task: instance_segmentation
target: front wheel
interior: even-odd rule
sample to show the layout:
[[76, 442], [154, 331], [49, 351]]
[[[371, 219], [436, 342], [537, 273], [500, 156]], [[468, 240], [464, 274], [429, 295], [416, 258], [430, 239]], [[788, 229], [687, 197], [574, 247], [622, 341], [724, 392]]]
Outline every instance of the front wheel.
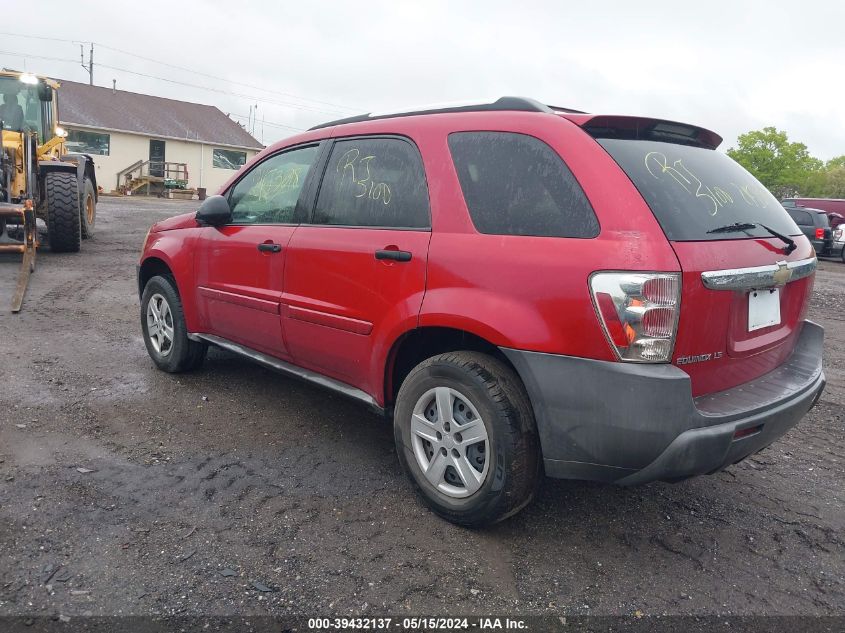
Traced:
[[207, 344], [189, 340], [180, 297], [173, 279], [167, 276], [154, 276], [146, 283], [141, 302], [141, 323], [144, 340], [148, 353], [158, 368], [170, 373], [176, 373], [196, 369], [202, 365], [207, 351]]
[[80, 215], [78, 203], [78, 181], [75, 173], [59, 171], [47, 173], [45, 177], [45, 191], [47, 211], [47, 221], [48, 241], [52, 252], [76, 252], [80, 251], [81, 231]]
[[475, 527], [494, 523], [514, 514], [528, 504], [534, 496], [541, 473], [539, 447], [532, 410], [523, 386], [513, 370], [497, 359], [477, 352], [451, 352], [428, 359], [413, 369], [401, 386], [394, 413], [394, 433], [400, 461], [422, 498], [436, 513], [454, 523]]

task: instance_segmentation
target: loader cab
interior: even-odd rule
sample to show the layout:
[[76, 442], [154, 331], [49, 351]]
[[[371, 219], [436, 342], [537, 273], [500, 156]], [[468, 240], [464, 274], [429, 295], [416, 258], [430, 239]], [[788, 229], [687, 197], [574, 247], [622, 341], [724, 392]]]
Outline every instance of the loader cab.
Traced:
[[42, 145], [54, 137], [58, 116], [55, 92], [51, 83], [44, 79], [27, 74], [0, 74], [0, 120], [3, 124], [3, 130], [18, 133], [26, 131], [35, 131], [38, 136], [38, 144]]

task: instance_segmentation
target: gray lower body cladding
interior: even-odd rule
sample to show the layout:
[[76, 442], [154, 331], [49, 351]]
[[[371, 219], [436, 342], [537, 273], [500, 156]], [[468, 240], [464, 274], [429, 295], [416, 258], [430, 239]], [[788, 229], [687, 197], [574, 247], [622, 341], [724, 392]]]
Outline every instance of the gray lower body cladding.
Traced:
[[[822, 368], [823, 328], [806, 320], [791, 357], [779, 368], [754, 380], [725, 391], [692, 398], [689, 376], [673, 364], [652, 365], [602, 361], [502, 348], [524, 381], [533, 405], [541, 443], [546, 474], [552, 477], [596, 480], [631, 485], [657, 480], [676, 480], [695, 475], [716, 472], [766, 447], [798, 422], [818, 399], [826, 383]], [[735, 438], [736, 431], [745, 431], [749, 434]]]

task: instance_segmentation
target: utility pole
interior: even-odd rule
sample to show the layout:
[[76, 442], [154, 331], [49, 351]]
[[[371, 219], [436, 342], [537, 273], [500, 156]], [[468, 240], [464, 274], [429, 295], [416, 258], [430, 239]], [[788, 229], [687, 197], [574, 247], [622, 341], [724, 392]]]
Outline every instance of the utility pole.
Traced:
[[80, 44], [80, 59], [82, 67], [89, 73], [89, 85], [93, 86], [94, 50], [94, 45], [92, 41], [90, 45], [88, 65], [86, 67], [84, 60], [84, 55], [83, 44]]
[[255, 132], [255, 128], [257, 120], [257, 115], [258, 103], [249, 106], [249, 110], [248, 123], [246, 128], [249, 133], [254, 136]]

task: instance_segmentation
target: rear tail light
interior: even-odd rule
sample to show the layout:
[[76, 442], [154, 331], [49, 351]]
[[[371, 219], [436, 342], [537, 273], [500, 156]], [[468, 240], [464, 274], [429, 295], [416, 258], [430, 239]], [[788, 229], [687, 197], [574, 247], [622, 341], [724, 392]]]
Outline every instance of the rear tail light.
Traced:
[[818, 239], [824, 239], [825, 229], [823, 228], [816, 228], [815, 231], [815, 238]]
[[600, 272], [591, 275], [590, 284], [595, 307], [607, 337], [620, 360], [634, 362], [668, 362], [671, 358], [677, 327], [680, 304], [680, 275], [675, 273]]

